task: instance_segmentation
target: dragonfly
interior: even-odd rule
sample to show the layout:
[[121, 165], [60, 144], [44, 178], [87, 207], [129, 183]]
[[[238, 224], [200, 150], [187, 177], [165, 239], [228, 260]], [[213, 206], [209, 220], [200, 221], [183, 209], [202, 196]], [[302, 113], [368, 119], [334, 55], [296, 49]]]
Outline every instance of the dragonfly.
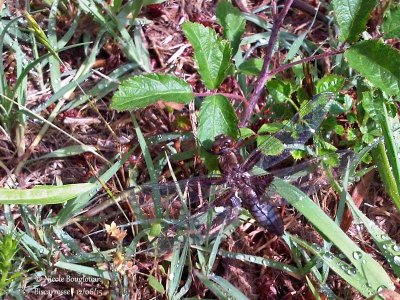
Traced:
[[[223, 191], [214, 198], [212, 205], [237, 208], [245, 207], [259, 224], [271, 233], [277, 235], [282, 235], [284, 231], [284, 223], [275, 205], [268, 198], [268, 190], [275, 176], [273, 173], [260, 174], [256, 171], [267, 171], [291, 155], [291, 151], [302, 148], [315, 133], [327, 115], [334, 98], [332, 93], [324, 93], [315, 96], [309, 102], [302, 106], [292, 119], [281, 124], [280, 128], [268, 138], [263, 138], [252, 152], [245, 159], [240, 153], [240, 149], [246, 145], [246, 140], [235, 141], [232, 137], [222, 134], [216, 136], [210, 151], [218, 157], [220, 175], [198, 176], [174, 182], [156, 184], [145, 184], [125, 190], [121, 196], [130, 201], [139, 219], [144, 220], [146, 215], [162, 216], [164, 221], [169, 219], [166, 214], [170, 217], [177, 211], [177, 218], [181, 220], [190, 215], [190, 206], [201, 206], [199, 203], [210, 194], [210, 190], [214, 190], [219, 186], [224, 186]], [[160, 207], [164, 209], [160, 213]]]

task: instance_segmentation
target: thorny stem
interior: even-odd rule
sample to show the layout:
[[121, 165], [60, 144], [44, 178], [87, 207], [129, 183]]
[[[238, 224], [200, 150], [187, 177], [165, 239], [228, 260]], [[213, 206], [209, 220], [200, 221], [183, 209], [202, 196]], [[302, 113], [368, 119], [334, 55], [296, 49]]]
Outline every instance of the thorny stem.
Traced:
[[249, 106], [245, 110], [244, 116], [241, 121], [239, 127], [245, 127], [249, 121], [252, 113], [263, 91], [265, 84], [269, 77], [269, 66], [271, 62], [273, 50], [275, 44], [278, 36], [279, 30], [287, 13], [291, 6], [294, 0], [287, 0], [284, 4], [284, 8], [274, 22], [269, 40], [266, 49], [266, 54], [264, 59], [264, 63], [262, 68], [260, 76], [255, 85], [254, 91], [251, 96]]
[[268, 76], [267, 79], [268, 79], [276, 74], [286, 70], [298, 64], [300, 64], [311, 61], [320, 59], [326, 57], [332, 56], [343, 53], [346, 49], [341, 49], [330, 51], [320, 54], [309, 57], [283, 65], [279, 67], [272, 70], [273, 71], [268, 72]]

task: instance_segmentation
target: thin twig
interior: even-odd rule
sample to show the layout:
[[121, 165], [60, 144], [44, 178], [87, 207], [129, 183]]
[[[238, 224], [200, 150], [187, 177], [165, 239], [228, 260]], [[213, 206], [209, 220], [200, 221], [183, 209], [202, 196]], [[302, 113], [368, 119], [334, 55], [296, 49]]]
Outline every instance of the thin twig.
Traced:
[[343, 53], [346, 49], [341, 49], [335, 50], [316, 55], [309, 57], [283, 65], [279, 67], [274, 69], [268, 73], [268, 75], [267, 79], [268, 79], [276, 74], [284, 71], [298, 64], [300, 64], [311, 61], [316, 60], [327, 57], [332, 56]]
[[282, 25], [284, 19], [294, 0], [287, 0], [284, 4], [284, 8], [274, 22], [269, 40], [266, 49], [266, 54], [264, 59], [264, 63], [262, 68], [260, 76], [257, 82], [256, 82], [254, 90], [251, 96], [249, 105], [246, 109], [243, 117], [240, 123], [240, 127], [245, 127], [249, 121], [252, 113], [264, 89], [265, 84], [268, 79], [269, 75], [269, 66], [271, 62], [274, 46], [276, 42], [278, 36], [279, 30]]

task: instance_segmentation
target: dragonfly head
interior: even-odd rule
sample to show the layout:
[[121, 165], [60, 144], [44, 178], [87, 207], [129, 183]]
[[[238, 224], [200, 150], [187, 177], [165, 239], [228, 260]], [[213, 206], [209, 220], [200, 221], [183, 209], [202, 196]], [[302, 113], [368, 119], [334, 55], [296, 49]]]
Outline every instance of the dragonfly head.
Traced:
[[219, 134], [221, 135], [216, 136], [214, 143], [213, 143], [211, 151], [215, 154], [220, 155], [222, 155], [233, 150], [235, 145], [235, 143], [234, 139], [224, 134]]

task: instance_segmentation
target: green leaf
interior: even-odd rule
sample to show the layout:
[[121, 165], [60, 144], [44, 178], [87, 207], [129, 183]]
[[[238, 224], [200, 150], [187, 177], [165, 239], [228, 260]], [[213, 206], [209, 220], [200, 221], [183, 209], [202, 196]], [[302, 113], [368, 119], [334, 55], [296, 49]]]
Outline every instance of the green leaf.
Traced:
[[243, 139], [244, 139], [251, 136], [255, 135], [255, 132], [249, 128], [243, 127], [241, 128], [239, 128], [240, 133], [240, 137]]
[[120, 86], [118, 91], [114, 95], [112, 99], [111, 108], [120, 111], [129, 110], [133, 110], [146, 107], [154, 103], [159, 100], [171, 101], [181, 103], [188, 103], [194, 98], [191, 86], [183, 80], [172, 75], [154, 74], [147, 74], [145, 75], [135, 76], [123, 82]]
[[373, 84], [377, 87], [381, 89], [389, 95], [400, 95], [400, 53], [391, 47], [379, 42], [370, 40], [361, 42], [353, 46], [346, 51], [345, 55], [348, 60], [350, 66], [359, 72]]
[[343, 41], [356, 41], [359, 34], [363, 32], [371, 12], [376, 4], [376, 0], [332, 0], [332, 4], [334, 9], [335, 16], [338, 24], [340, 28], [340, 39]]
[[95, 187], [95, 184], [89, 183], [85, 183], [81, 184], [74, 184], [59, 186], [37, 186], [31, 189], [0, 189], [0, 204], [21, 204], [42, 205], [62, 203], [72, 199], [83, 193], [88, 191]]
[[163, 286], [154, 276], [150, 275], [148, 277], [148, 282], [151, 287], [158, 292], [162, 294], [165, 293], [165, 290]]
[[[269, 155], [273, 156], [281, 154], [285, 148], [285, 147], [282, 142], [282, 141], [273, 136], [258, 135], [257, 140], [257, 146], [259, 146], [262, 152], [263, 153], [268, 156]], [[262, 129], [261, 128], [258, 133], [262, 133]], [[264, 146], [268, 143], [268, 147]]]
[[201, 107], [200, 111], [199, 120], [198, 137], [204, 147], [210, 148], [216, 136], [223, 133], [229, 136], [236, 138], [238, 134], [238, 130], [237, 126], [238, 122], [235, 111], [228, 99], [221, 95], [215, 95], [206, 97]]
[[162, 228], [161, 224], [157, 222], [157, 223], [152, 224], [152, 225], [148, 234], [149, 237], [154, 237], [152, 238], [160, 236], [162, 229]]
[[375, 102], [382, 102], [381, 98], [374, 99], [373, 95], [371, 91], [367, 91], [362, 93], [362, 101], [361, 103], [363, 108], [374, 121], [378, 122], [383, 114], [382, 106], [380, 104]]
[[357, 134], [355, 129], [351, 128], [349, 128], [347, 132], [347, 140], [350, 141], [355, 141], [357, 138]]
[[398, 6], [390, 9], [385, 17], [385, 18], [382, 25], [382, 30], [384, 33], [384, 37], [387, 38], [400, 38], [400, 6]]
[[267, 82], [267, 89], [269, 93], [273, 98], [275, 100], [280, 102], [284, 102], [288, 100], [293, 92], [294, 92], [293, 87], [290, 81], [274, 79]]
[[344, 77], [332, 74], [327, 74], [329, 75], [326, 75], [318, 81], [316, 85], [316, 89], [317, 93], [330, 92], [334, 93], [338, 93], [342, 88], [345, 82], [345, 78]]
[[[236, 139], [239, 131], [237, 127], [238, 121], [234, 109], [229, 101], [223, 95], [207, 96], [201, 107], [199, 117], [198, 139], [203, 147], [207, 149], [211, 149], [212, 144], [214, 141], [216, 136], [223, 133]], [[218, 170], [218, 164], [217, 157], [209, 153], [202, 149], [201, 152], [201, 156], [208, 170]]]
[[263, 64], [264, 60], [260, 58], [253, 58], [245, 61], [241, 64], [240, 65], [237, 71], [246, 75], [259, 75], [262, 69]]
[[245, 30], [245, 19], [241, 15], [240, 10], [227, 1], [223, 0], [218, 3], [216, 10], [216, 15], [220, 23], [223, 28], [223, 33], [225, 38], [230, 41], [232, 49], [232, 54], [236, 53], [240, 44], [240, 38]]
[[336, 125], [334, 128], [335, 133], [339, 135], [343, 135], [345, 131], [343, 126], [341, 125]]
[[194, 50], [194, 57], [197, 64], [200, 75], [206, 86], [210, 89], [216, 89], [224, 80], [228, 74], [232, 73], [232, 65], [230, 61], [231, 55], [231, 48], [228, 42], [220, 40], [214, 30], [197, 23], [186, 22], [182, 26], [184, 34], [191, 44]]

